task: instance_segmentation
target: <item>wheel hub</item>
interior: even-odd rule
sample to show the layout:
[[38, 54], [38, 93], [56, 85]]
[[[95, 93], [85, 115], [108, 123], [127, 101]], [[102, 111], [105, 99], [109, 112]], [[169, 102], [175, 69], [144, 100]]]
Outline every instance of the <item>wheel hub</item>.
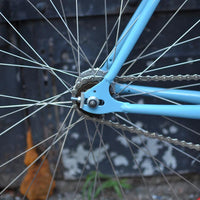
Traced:
[[99, 105], [103, 103], [97, 97], [93, 96], [92, 96], [85, 100], [82, 94], [100, 82], [103, 78], [105, 74], [106, 73], [98, 69], [90, 69], [92, 70], [87, 70], [81, 73], [80, 77], [78, 77], [75, 83], [73, 90], [71, 100], [72, 98], [73, 103], [77, 108], [78, 111], [85, 114], [89, 114], [90, 116], [92, 115], [86, 112], [81, 109], [83, 103], [87, 103], [87, 105], [91, 108], [95, 108]]

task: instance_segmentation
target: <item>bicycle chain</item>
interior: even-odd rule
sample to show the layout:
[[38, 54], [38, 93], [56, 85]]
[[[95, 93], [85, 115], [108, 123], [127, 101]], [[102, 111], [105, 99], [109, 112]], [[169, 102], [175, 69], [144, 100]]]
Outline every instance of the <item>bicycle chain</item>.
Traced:
[[[177, 145], [198, 151], [200, 151], [200, 144], [196, 144], [175, 138], [169, 137], [170, 136], [165, 137], [164, 135], [155, 133], [156, 132], [151, 132], [137, 128], [132, 126], [128, 126], [125, 124], [121, 124], [117, 122], [113, 122], [113, 121], [95, 117], [95, 116], [91, 117], [85, 114], [86, 113], [81, 113], [85, 116], [85, 118], [114, 128], [119, 129], [123, 131], [127, 131], [131, 133], [136, 133], [136, 134], [145, 136], [151, 138], [157, 139], [161, 141], [167, 142], [174, 145]], [[183, 80], [187, 81], [196, 80], [194, 81], [200, 80], [200, 75], [196, 74], [191, 75], [187, 74], [185, 75], [164, 75], [160, 76], [156, 75], [152, 76], [133, 76], [131, 75], [127, 76], [117, 77], [116, 76], [115, 81], [127, 82], [128, 81], [134, 82], [139, 81], [183, 81]], [[99, 80], [99, 81], [103, 78], [101, 77], [96, 77], [96, 80], [94, 76], [90, 76], [88, 77], [82, 78], [81, 80], [79, 79], [78, 83], [74, 86], [76, 87], [74, 88], [79, 87], [89, 81]]]
[[145, 136], [150, 138], [157, 139], [161, 141], [164, 141], [170, 143], [170, 144], [179, 145], [183, 147], [188, 147], [186, 148], [197, 150], [195, 151], [200, 151], [200, 144], [195, 144], [191, 142], [187, 142], [183, 140], [178, 140], [180, 139], [170, 137], [168, 136], [166, 137], [160, 134], [154, 133], [156, 132], [151, 132], [137, 128], [132, 126], [128, 126], [125, 124], [119, 124], [121, 123], [110, 121], [112, 120], [106, 121], [106, 120], [93, 117], [91, 117], [87, 115], [84, 114], [85, 118], [102, 124], [105, 125], [118, 129], [122, 130], [123, 131], [127, 131], [131, 133], [136, 133], [136, 134]]
[[165, 75], [157, 76], [159, 75], [149, 76], [150, 75], [146, 76], [136, 76], [130, 75], [128, 76], [116, 77], [115, 81], [127, 82], [130, 81], [130, 82], [143, 81], [147, 82], [152, 81], [185, 81], [183, 80], [187, 81], [196, 80], [194, 81], [200, 80], [200, 75], [196, 74], [191, 75], [187, 74], [185, 75]]

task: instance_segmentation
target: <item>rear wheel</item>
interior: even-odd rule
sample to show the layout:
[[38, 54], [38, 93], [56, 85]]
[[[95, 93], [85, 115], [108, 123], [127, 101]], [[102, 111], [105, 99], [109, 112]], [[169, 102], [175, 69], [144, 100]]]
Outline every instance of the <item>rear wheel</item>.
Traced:
[[[135, 7], [134, 2], [125, 1], [115, 2], [107, 1], [86, 3], [81, 1], [70, 2], [62, 0], [56, 2], [50, 1], [45, 3], [23, 0], [10, 3], [10, 9], [15, 8], [13, 12], [7, 12], [6, 3], [2, 3], [1, 18], [1, 65], [0, 74], [1, 78], [0, 93], [1, 163], [0, 167], [2, 172], [1, 195], [9, 188], [18, 187], [21, 182], [25, 185], [22, 193], [30, 199], [32, 188], [37, 191], [37, 182], [43, 182], [36, 177], [42, 177], [46, 172], [48, 177], [44, 183], [44, 192], [36, 194], [43, 199], [48, 198], [52, 192], [55, 185], [54, 179], [77, 180], [77, 184], [71, 188], [73, 200], [83, 191], [86, 199], [107, 198], [108, 194], [103, 189], [98, 197], [97, 192], [107, 179], [100, 173], [112, 175], [115, 187], [111, 187], [116, 193], [113, 198], [133, 199], [132, 194], [141, 199], [159, 199], [159, 196], [168, 199], [189, 199], [189, 195], [197, 197], [200, 191], [197, 172], [199, 171], [199, 120], [192, 120], [166, 117], [120, 113], [112, 113], [104, 115], [93, 115], [80, 109], [80, 101], [72, 101], [71, 97], [78, 98], [84, 92], [102, 80], [105, 74], [101, 69], [113, 46], [117, 45], [120, 34], [128, 21]], [[134, 49], [119, 74], [119, 78], [125, 75], [134, 75], [134, 80], [126, 80], [127, 84], [154, 86], [168, 88], [199, 90], [199, 78], [193, 74], [199, 74], [199, 26], [198, 5], [197, 1], [182, 1], [176, 2], [163, 1], [158, 8]], [[151, 103], [158, 104], [183, 104], [164, 98], [159, 98], [153, 93], [144, 94], [140, 91], [136, 94], [128, 94], [116, 93], [111, 84], [110, 92], [116, 99], [127, 102], [143, 104]], [[132, 186], [128, 191], [121, 177], [134, 177], [130, 182]], [[31, 180], [23, 182], [22, 177], [31, 171]], [[30, 132], [24, 134], [28, 129], [32, 131], [33, 141], [32, 146]], [[29, 166], [23, 167], [23, 155], [26, 155], [25, 163]], [[28, 148], [35, 149], [25, 151], [27, 138]], [[187, 193], [181, 191], [182, 187], [191, 192]], [[135, 187], [135, 180], [141, 183]], [[169, 13], [161, 12], [169, 8]], [[188, 177], [187, 173], [196, 173]], [[155, 184], [158, 180], [160, 188]], [[179, 79], [174, 80], [179, 74]], [[115, 82], [122, 83], [119, 79]], [[27, 17], [31, 22], [25, 20]], [[182, 76], [188, 74], [193, 76]], [[27, 156], [31, 157], [30, 161]]]

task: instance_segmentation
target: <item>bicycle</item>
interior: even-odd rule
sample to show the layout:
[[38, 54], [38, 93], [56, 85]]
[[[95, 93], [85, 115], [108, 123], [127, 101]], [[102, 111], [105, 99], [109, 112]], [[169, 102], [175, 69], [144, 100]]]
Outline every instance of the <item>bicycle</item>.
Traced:
[[[198, 142], [198, 120], [200, 116], [200, 92], [189, 89], [194, 87], [198, 89], [200, 76], [197, 69], [188, 73], [188, 65], [193, 64], [197, 68], [199, 60], [198, 58], [180, 62], [175, 60], [175, 64], [170, 64], [156, 68], [155, 65], [161, 61], [162, 57], [169, 53], [174, 48], [178, 48], [183, 45], [194, 44], [199, 40], [198, 32], [199, 20], [198, 15], [183, 32], [178, 32], [179, 36], [169, 45], [143, 55], [153, 43], [167, 27], [185, 5], [189, 4], [188, 0], [182, 1], [177, 9], [154, 36], [143, 50], [133, 59], [128, 57], [141, 35], [159, 3], [159, 0], [142, 0], [119, 38], [120, 27], [122, 20], [122, 15], [126, 10], [129, 1], [121, 1], [119, 5], [119, 16], [108, 34], [108, 23], [107, 4], [106, 0], [103, 3], [105, 11], [105, 32], [106, 40], [102, 45], [96, 59], [91, 63], [80, 44], [79, 17], [78, 13], [82, 3], [78, 7], [78, 0], [75, 1], [76, 23], [76, 38], [68, 27], [68, 21], [65, 15], [64, 5], [62, 1], [58, 2], [48, 1], [52, 8], [59, 17], [68, 33], [68, 38], [44, 15], [46, 9], [40, 2], [37, 8], [31, 1], [27, 0], [27, 4], [31, 6], [71, 47], [71, 57], [74, 58], [72, 69], [77, 67], [77, 73], [57, 67], [51, 67], [44, 59], [12, 24], [2, 12], [0, 13], [3, 20], [7, 22], [17, 35], [32, 51], [38, 57], [40, 61], [29, 55], [1, 36], [3, 41], [19, 51], [20, 55], [3, 50], [0, 52], [33, 65], [1, 63], [1, 66], [13, 66], [21, 68], [28, 68], [34, 70], [44, 70], [44, 78], [48, 71], [62, 86], [62, 92], [54, 91], [50, 97], [39, 100], [9, 95], [2, 93], [0, 97], [28, 102], [21, 104], [10, 104], [10, 102], [3, 102], [2, 109], [18, 108], [1, 115], [1, 118], [16, 113], [22, 113], [26, 110], [25, 116], [1, 132], [0, 136], [5, 134], [23, 122], [31, 120], [34, 115], [49, 105], [69, 109], [65, 117], [61, 117], [63, 122], [56, 133], [43, 141], [53, 139], [52, 143], [33, 163], [37, 162], [41, 156], [45, 155], [57, 142], [63, 138], [53, 174], [54, 179], [62, 154], [64, 166], [68, 169], [68, 176], [79, 175], [81, 179], [88, 162], [98, 171], [101, 161], [107, 157], [111, 170], [118, 182], [124, 199], [126, 199], [126, 194], [120, 185], [119, 176], [120, 172], [116, 172], [114, 164], [118, 163], [116, 153], [111, 156], [108, 152], [109, 146], [103, 141], [103, 133], [107, 127], [118, 135], [118, 141], [125, 146], [125, 152], [129, 151], [133, 164], [132, 171], [138, 170], [146, 188], [146, 183], [144, 175], [151, 175], [155, 173], [160, 173], [171, 191], [174, 198], [179, 198], [177, 193], [169, 183], [162, 171], [166, 170], [170, 174], [174, 174], [189, 183], [183, 176], [174, 170], [177, 166], [177, 162], [173, 156], [172, 151], [180, 153], [186, 160], [191, 158], [194, 165], [199, 165], [198, 153], [200, 146]], [[74, 155], [66, 149], [66, 155], [62, 153], [67, 138], [75, 129], [75, 125], [84, 122], [85, 129], [89, 143], [89, 154], [81, 159], [77, 154], [84, 151], [83, 146]], [[147, 121], [151, 115], [155, 123], [161, 116], [164, 120], [161, 134], [151, 130], [145, 130], [145, 124], [141, 124], [141, 120]], [[80, 173], [76, 166], [70, 165], [64, 160], [71, 159], [70, 155], [77, 156], [84, 168]], [[137, 64], [141, 59], [152, 55], [159, 56], [146, 66]], [[158, 160], [156, 156], [162, 148], [158, 142], [163, 142], [163, 148], [168, 148], [169, 152], [164, 152], [165, 161]], [[112, 37], [112, 32], [116, 26], [117, 31], [114, 46], [109, 52], [108, 40]], [[177, 134], [177, 127], [185, 130], [181, 139], [172, 136], [168, 133]], [[122, 157], [121, 166], [130, 166], [130, 158]], [[97, 150], [93, 150], [96, 136], [100, 139]], [[136, 103], [141, 102], [140, 95], [146, 96], [144, 104]], [[191, 131], [194, 135], [192, 142], [187, 139]], [[12, 181], [2, 189], [2, 193], [14, 182]], [[190, 186], [200, 191], [199, 187], [190, 182]], [[91, 128], [95, 128], [94, 134], [91, 140]], [[104, 61], [98, 62], [100, 57], [106, 57]], [[184, 125], [181, 121], [192, 124], [192, 126]], [[135, 115], [137, 113], [140, 124], [132, 121], [138, 122]], [[51, 52], [51, 41], [49, 41], [49, 51]], [[67, 81], [65, 76], [69, 76], [71, 80]], [[81, 135], [71, 134], [75, 138]], [[190, 149], [186, 153], [183, 147]], [[156, 150], [149, 145], [156, 145]], [[148, 102], [153, 98], [154, 104]], [[182, 118], [190, 118], [189, 122]], [[63, 59], [69, 59], [66, 54]], [[61, 5], [60, 12], [57, 5]], [[148, 198], [153, 199], [151, 193]], [[165, 89], [166, 83], [170, 86]], [[180, 65], [184, 67], [177, 70]], [[97, 185], [96, 180], [93, 191]], [[145, 156], [150, 157], [150, 162]], [[14, 159], [9, 159], [7, 164]], [[135, 69], [134, 73], [129, 69]], [[93, 121], [92, 125], [87, 121]], [[165, 128], [170, 126], [172, 130]], [[130, 117], [129, 113], [135, 114]], [[131, 59], [125, 63], [127, 58]], [[170, 122], [176, 126], [171, 126]], [[143, 164], [143, 169], [139, 166]], [[50, 192], [48, 190], [47, 199]], [[139, 85], [142, 81], [143, 86]], [[105, 155], [101, 156], [103, 151]], [[143, 155], [137, 158], [139, 154]], [[165, 142], [169, 143], [168, 147]], [[1, 167], [5, 166], [4, 162]], [[176, 86], [172, 86], [174, 82]]]

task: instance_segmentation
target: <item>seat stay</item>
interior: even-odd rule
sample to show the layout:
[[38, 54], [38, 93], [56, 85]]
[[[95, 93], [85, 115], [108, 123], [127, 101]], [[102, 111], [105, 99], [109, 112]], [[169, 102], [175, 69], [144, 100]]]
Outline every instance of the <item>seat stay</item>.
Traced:
[[[139, 38], [152, 15], [160, 1], [161, 0], [143, 0], [133, 16], [119, 39], [119, 43], [116, 48], [114, 48], [107, 60], [102, 69], [107, 72], [102, 81], [85, 92], [82, 92], [81, 97], [78, 98], [81, 102], [80, 106], [84, 111], [95, 114], [102, 114], [116, 112], [121, 112], [142, 114], [155, 115], [162, 115], [174, 117], [179, 117], [196, 119], [200, 119], [200, 105], [165, 105], [143, 104], [133, 104], [126, 102], [122, 102], [115, 99], [110, 93], [110, 89], [114, 79], [117, 75]], [[183, 90], [165, 90], [165, 92], [160, 92], [157, 90], [163, 90], [163, 88], [159, 88], [139, 86], [135, 86], [135, 94], [137, 90], [143, 91], [143, 93], [153, 93], [157, 96], [179, 101], [182, 100], [189, 103], [195, 103], [199, 104], [199, 94], [192, 91], [187, 91], [185, 94]], [[122, 83], [120, 87], [119, 84], [114, 87], [115, 92], [119, 92], [124, 89], [124, 93], [129, 91], [127, 85], [123, 84]], [[187, 95], [191, 95], [188, 99]], [[115, 55], [115, 59], [113, 59]], [[111, 62], [109, 65], [109, 61]]]
[[132, 31], [136, 31], [134, 30], [134, 26], [137, 20], [143, 11], [148, 1], [149, 0], [142, 0], [142, 1], [134, 13], [129, 22], [126, 26], [120, 37], [117, 42], [116, 46], [113, 49], [109, 55], [109, 56], [105, 62], [102, 68], [100, 69], [103, 71], [108, 71], [111, 67], [113, 63], [114, 57], [116, 57], [120, 51], [122, 46], [127, 38], [129, 34], [131, 34]]

